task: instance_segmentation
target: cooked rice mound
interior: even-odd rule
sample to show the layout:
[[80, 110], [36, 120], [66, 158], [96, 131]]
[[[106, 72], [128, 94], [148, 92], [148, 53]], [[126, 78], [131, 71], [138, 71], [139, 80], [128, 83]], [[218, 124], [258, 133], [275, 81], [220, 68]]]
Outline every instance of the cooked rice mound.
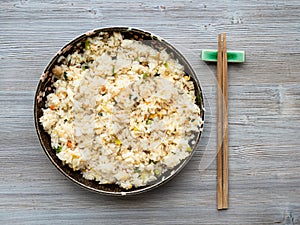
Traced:
[[85, 40], [82, 52], [78, 50], [61, 59], [63, 63], [55, 66], [51, 72], [57, 79], [54, 84], [55, 91], [47, 96], [46, 106], [40, 121], [46, 131], [51, 137], [51, 146], [56, 150], [58, 158], [74, 170], [80, 170], [84, 178], [97, 181], [102, 184], [117, 184], [121, 187], [127, 189], [143, 186], [154, 180], [166, 171], [173, 168], [191, 154], [192, 148], [191, 144], [195, 133], [198, 133], [203, 122], [200, 115], [200, 109], [195, 103], [195, 92], [193, 83], [185, 73], [182, 65], [164, 50], [158, 51], [140, 41], [125, 39], [117, 32], [110, 36], [106, 33]]

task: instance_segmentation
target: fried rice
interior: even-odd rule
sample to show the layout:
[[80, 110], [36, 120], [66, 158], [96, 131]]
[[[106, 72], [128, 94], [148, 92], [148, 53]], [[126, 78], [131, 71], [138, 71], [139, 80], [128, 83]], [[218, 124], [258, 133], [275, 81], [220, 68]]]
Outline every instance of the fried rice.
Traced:
[[193, 134], [199, 131], [203, 123], [200, 113], [200, 109], [195, 102], [196, 99], [194, 85], [180, 63], [164, 50], [159, 51], [140, 41], [125, 39], [120, 33], [116, 32], [111, 35], [104, 33], [94, 37], [88, 37], [84, 42], [83, 49], [75, 51], [58, 60], [64, 62], [53, 67], [52, 72], [57, 79], [54, 84], [55, 89], [53, 93], [48, 94], [46, 104], [40, 121], [46, 132], [50, 135], [52, 147], [56, 152], [58, 158], [74, 170], [79, 170], [85, 179], [94, 180], [102, 184], [118, 184], [121, 188], [129, 189], [146, 185], [167, 171], [173, 168], [191, 154]]

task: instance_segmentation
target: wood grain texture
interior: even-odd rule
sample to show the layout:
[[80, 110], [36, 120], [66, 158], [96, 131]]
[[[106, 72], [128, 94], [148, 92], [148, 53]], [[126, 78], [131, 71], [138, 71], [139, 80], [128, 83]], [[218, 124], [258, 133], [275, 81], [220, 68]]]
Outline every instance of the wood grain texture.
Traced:
[[[300, 224], [300, 137], [299, 133], [300, 111], [300, 25], [299, 21], [300, 5], [299, 0], [231, 1], [170, 1], [128, 1], [123, 0], [101, 1], [74, 0], [70, 1], [54, 0], [41, 1], [33, 0], [2, 0], [0, 6], [0, 167], [0, 224], [203, 224]], [[158, 189], [135, 197], [125, 198], [113, 198], [89, 192], [73, 184], [59, 173], [51, 164], [43, 152], [36, 136], [33, 120], [33, 99], [36, 86], [41, 73], [53, 55], [67, 42], [79, 34], [95, 28], [120, 25], [136, 27], [150, 31], [164, 38], [179, 48], [192, 64], [197, 72], [205, 95], [205, 105], [207, 109], [205, 131], [195, 156], [183, 171], [174, 179]], [[217, 48], [217, 32], [227, 32], [227, 50], [246, 50], [246, 62], [242, 64], [229, 65], [228, 95], [229, 103], [229, 209], [225, 211], [216, 211], [216, 161], [211, 159], [215, 156], [216, 92], [216, 65], [199, 61], [199, 53], [201, 49]], [[203, 161], [201, 151], [205, 151], [207, 159]]]

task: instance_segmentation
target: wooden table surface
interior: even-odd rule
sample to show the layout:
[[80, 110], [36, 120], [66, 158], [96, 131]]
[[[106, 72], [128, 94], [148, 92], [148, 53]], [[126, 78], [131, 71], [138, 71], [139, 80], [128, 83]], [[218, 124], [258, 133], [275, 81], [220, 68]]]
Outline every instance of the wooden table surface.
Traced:
[[[138, 1], [124, 0], [102, 1], [80, 0], [65, 1], [61, 0], [0, 0], [0, 180], [0, 224], [176, 224], [300, 224], [300, 73], [300, 2], [296, 0], [277, 0], [251, 1], [247, 0], [189, 1]], [[48, 160], [39, 143], [35, 130], [33, 119], [33, 102], [35, 91], [40, 75], [51, 58], [64, 44], [83, 32], [96, 28], [109, 26], [129, 26], [147, 30], [164, 38], [181, 50], [194, 67], [198, 75], [205, 95], [206, 121], [204, 133], [195, 155], [182, 172], [171, 181], [156, 190], [133, 197], [115, 198], [90, 192], [74, 184], [62, 175]], [[242, 64], [229, 64], [229, 210], [216, 211], [215, 113], [215, 84], [216, 64], [207, 64], [199, 60], [200, 49], [217, 48], [217, 36], [218, 32], [227, 32], [228, 50], [246, 50], [246, 62]]]

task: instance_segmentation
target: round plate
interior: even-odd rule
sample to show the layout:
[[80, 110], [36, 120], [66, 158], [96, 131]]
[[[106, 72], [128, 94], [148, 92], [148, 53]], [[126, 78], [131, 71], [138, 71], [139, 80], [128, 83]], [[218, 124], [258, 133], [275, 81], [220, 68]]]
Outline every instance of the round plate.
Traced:
[[76, 38], [62, 48], [54, 57], [47, 66], [44, 71], [38, 84], [34, 101], [34, 117], [37, 134], [41, 144], [46, 154], [50, 160], [60, 172], [77, 184], [90, 190], [103, 194], [119, 196], [117, 195], [132, 195], [151, 190], [163, 184], [172, 178], [188, 163], [192, 156], [200, 139], [202, 131], [202, 126], [199, 132], [196, 133], [193, 142], [191, 154], [171, 170], [164, 173], [155, 181], [151, 182], [144, 186], [127, 190], [122, 188], [115, 184], [100, 184], [96, 181], [88, 180], [82, 177], [80, 171], [74, 171], [67, 165], [63, 165], [62, 161], [56, 156], [56, 152], [52, 149], [50, 137], [39, 121], [39, 119], [43, 114], [42, 110], [45, 106], [46, 96], [53, 91], [52, 85], [54, 80], [51, 72], [53, 67], [55, 66], [61, 55], [67, 56], [70, 53], [75, 49], [78, 43], [81, 43], [88, 37], [98, 36], [102, 32], [107, 32], [111, 34], [114, 32], [120, 32], [124, 37], [124, 39], [132, 39], [142, 41], [144, 41], [157, 50], [164, 49], [176, 59], [184, 66], [185, 73], [191, 77], [195, 87], [196, 103], [199, 107], [201, 111], [200, 115], [204, 121], [203, 97], [200, 85], [196, 75], [194, 71], [188, 62], [178, 50], [161, 38], [148, 32], [137, 29], [125, 27], [111, 27], [90, 31]]

